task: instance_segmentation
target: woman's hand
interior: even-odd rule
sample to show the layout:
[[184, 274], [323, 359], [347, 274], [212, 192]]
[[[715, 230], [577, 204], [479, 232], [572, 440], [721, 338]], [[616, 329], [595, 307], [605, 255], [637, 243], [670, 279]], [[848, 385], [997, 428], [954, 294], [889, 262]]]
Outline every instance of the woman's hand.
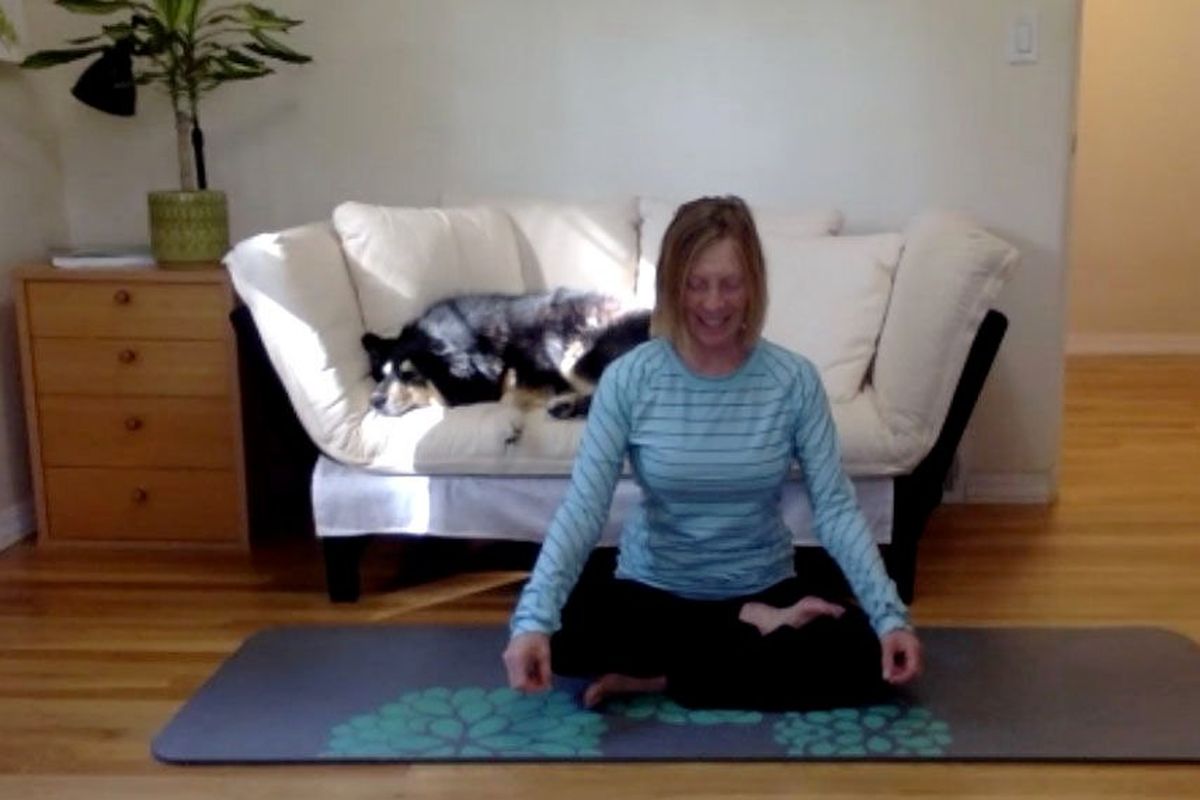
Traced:
[[923, 667], [921, 642], [913, 631], [906, 629], [896, 629], [885, 634], [881, 640], [883, 659], [883, 679], [890, 684], [897, 686], [907, 683], [919, 675]]
[[516, 635], [512, 638], [502, 656], [507, 672], [510, 687], [525, 692], [539, 692], [548, 689], [550, 685], [550, 640], [547, 634], [536, 632], [529, 632]]

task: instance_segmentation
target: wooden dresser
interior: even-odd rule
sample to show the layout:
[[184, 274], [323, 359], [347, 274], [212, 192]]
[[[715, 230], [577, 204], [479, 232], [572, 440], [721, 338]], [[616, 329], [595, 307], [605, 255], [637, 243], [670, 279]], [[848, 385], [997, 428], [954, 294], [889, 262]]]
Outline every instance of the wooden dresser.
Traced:
[[247, 528], [236, 352], [228, 316], [235, 300], [226, 271], [220, 268], [185, 270], [133, 269], [75, 270], [44, 267], [17, 269], [15, 293], [38, 528], [38, 544], [101, 542], [181, 543], [247, 546]]

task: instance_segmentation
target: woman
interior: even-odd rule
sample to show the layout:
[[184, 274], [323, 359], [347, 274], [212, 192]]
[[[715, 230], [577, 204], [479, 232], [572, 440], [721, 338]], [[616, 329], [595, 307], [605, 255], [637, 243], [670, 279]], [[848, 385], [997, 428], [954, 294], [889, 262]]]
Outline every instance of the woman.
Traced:
[[[904, 606], [886, 572], [841, 464], [836, 431], [818, 373], [809, 361], [761, 338], [767, 302], [764, 259], [750, 210], [738, 197], [693, 200], [679, 208], [664, 237], [657, 273], [657, 301], [652, 320], [653, 339], [609, 365], [596, 391], [566, 497], [555, 515], [533, 572], [512, 617], [512, 637], [503, 657], [511, 686], [527, 692], [548, 689], [551, 672], [592, 678], [583, 702], [592, 707], [613, 694], [662, 691], [688, 706], [800, 710], [877, 702], [921, 671], [921, 648]], [[815, 534], [843, 570], [861, 608], [803, 595], [794, 572], [792, 533], [782, 521], [779, 501], [783, 481], [798, 460], [813, 508]], [[579, 581], [585, 561], [599, 538], [623, 464], [628, 457], [644, 499], [623, 528], [615, 575]]]

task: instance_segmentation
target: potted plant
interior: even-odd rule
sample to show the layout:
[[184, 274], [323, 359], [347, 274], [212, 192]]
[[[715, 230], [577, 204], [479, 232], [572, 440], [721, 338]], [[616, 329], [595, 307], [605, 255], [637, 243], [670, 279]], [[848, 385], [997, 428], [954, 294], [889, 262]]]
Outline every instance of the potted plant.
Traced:
[[268, 62], [299, 64], [312, 60], [281, 42], [277, 37], [301, 23], [249, 2], [209, 6], [208, 0], [55, 0], [55, 4], [71, 12], [97, 15], [128, 14], [125, 20], [104, 24], [98, 34], [70, 40], [67, 48], [36, 51], [22, 62], [23, 68], [41, 69], [98, 55], [81, 75], [71, 92], [78, 100], [108, 113], [132, 117], [136, 108], [136, 86], [155, 84], [165, 88], [174, 109], [181, 190], [149, 192], [151, 245], [157, 261], [164, 266], [218, 261], [229, 246], [227, 206], [224, 192], [208, 190], [204, 154], [204, 141], [198, 113], [199, 98], [225, 83], [259, 78], [274, 73]]

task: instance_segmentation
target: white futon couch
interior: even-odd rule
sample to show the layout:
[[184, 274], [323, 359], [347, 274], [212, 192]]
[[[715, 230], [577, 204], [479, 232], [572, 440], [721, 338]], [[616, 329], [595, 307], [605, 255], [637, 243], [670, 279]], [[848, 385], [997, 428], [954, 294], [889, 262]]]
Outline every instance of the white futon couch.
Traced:
[[[360, 337], [367, 331], [390, 337], [431, 303], [461, 292], [518, 292], [562, 286], [607, 292], [634, 306], [652, 306], [658, 248], [677, 203], [634, 197], [598, 204], [524, 199], [448, 198], [440, 208], [397, 208], [346, 202], [334, 209], [331, 220], [251, 237], [235, 246], [225, 260], [244, 307], [234, 314], [242, 352], [252, 521], [279, 509], [281, 461], [279, 440], [293, 414], [315, 458], [299, 458], [310, 489], [312, 523], [324, 546], [330, 595], [336, 601], [357, 599], [359, 558], [366, 538], [379, 535], [463, 537], [539, 541], [564, 491], [583, 424], [499, 403], [415, 410], [400, 417], [382, 416], [368, 404], [372, 383]], [[1018, 258], [1015, 249], [957, 213], [926, 213], [898, 232], [840, 236], [843, 215], [836, 211], [753, 207], [768, 266], [770, 299], [765, 336], [809, 357], [821, 371], [841, 439], [844, 464], [902, 595], [912, 597], [917, 541], [930, 511], [939, 503], [947, 469], [1008, 321], [991, 306]], [[797, 478], [784, 492], [785, 515], [796, 535], [798, 559], [805, 574], [826, 574], [831, 566], [814, 542], [803, 484]], [[604, 543], [612, 543], [639, 491], [628, 477], [618, 487]]]

